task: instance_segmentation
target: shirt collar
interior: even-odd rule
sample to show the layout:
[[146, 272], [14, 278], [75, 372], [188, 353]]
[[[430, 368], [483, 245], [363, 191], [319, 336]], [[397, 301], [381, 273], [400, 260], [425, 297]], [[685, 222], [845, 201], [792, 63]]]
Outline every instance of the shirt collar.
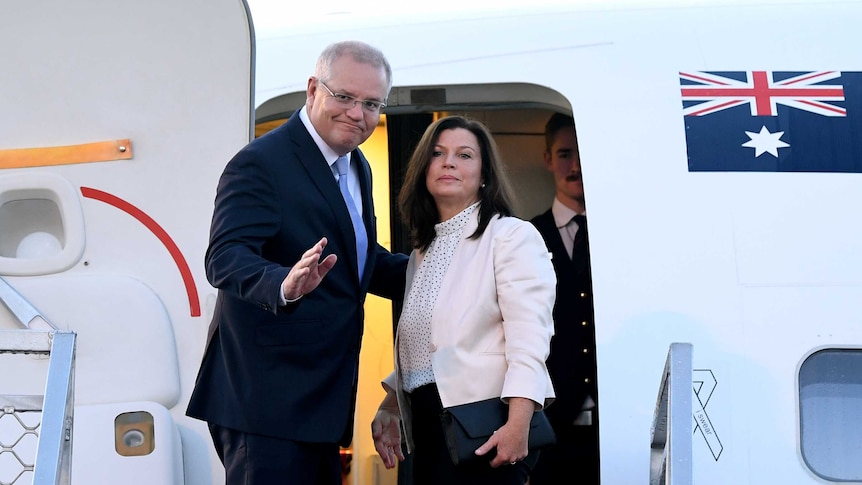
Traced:
[[435, 224], [434, 228], [437, 236], [443, 236], [451, 234], [462, 229], [466, 225], [469, 220], [470, 216], [479, 204], [480, 202], [478, 201], [463, 210], [455, 216], [445, 221]]
[[[320, 151], [330, 167], [332, 167], [335, 162], [338, 158], [338, 154], [328, 146], [316, 130], [311, 122], [307, 112], [307, 106], [304, 105], [300, 111], [299, 116], [303, 124], [315, 142]], [[348, 153], [348, 160], [350, 157], [350, 153]]]
[[[558, 229], [563, 227], [570, 223], [572, 219], [577, 213], [559, 201], [559, 199], [555, 197], [551, 210], [554, 217], [555, 223]], [[581, 214], [585, 215], [585, 212]]]

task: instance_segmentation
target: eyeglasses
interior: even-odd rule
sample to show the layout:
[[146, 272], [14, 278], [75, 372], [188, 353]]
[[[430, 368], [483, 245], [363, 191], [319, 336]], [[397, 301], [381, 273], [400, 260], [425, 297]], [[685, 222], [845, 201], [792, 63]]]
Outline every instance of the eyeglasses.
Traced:
[[335, 93], [324, 84], [322, 80], [318, 79], [318, 82], [339, 105], [348, 109], [352, 109], [358, 103], [362, 105], [363, 110], [369, 113], [379, 113], [382, 109], [386, 107], [386, 103], [379, 101], [364, 99], [366, 100], [361, 100], [353, 96], [341, 93]]

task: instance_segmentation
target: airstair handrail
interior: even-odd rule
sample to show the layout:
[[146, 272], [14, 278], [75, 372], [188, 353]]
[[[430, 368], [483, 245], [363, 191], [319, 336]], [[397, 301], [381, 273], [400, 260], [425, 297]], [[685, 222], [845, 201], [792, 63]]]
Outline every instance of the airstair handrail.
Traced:
[[40, 331], [24, 329], [17, 330], [0, 330], [0, 353], [50, 354], [44, 396], [0, 395], [0, 401], [7, 413], [14, 412], [42, 411], [38, 442], [33, 470], [33, 485], [67, 485], [71, 483], [72, 426], [74, 399], [74, 370], [76, 333], [66, 331]]
[[67, 485], [71, 483], [71, 464], [74, 397], [74, 370], [76, 334], [72, 332], [59, 332], [52, 332], [52, 341], [41, 423], [41, 429], [34, 468], [34, 476], [33, 485]]
[[0, 389], [0, 402], [5, 413], [41, 411], [36, 455], [33, 467], [33, 485], [69, 485], [71, 481], [72, 437], [74, 405], [74, 378], [76, 333], [71, 331], [60, 331], [4, 279], [0, 276], [0, 300], [18, 320], [22, 328], [11, 330], [0, 330], [0, 353], [44, 354], [49, 356], [47, 377], [43, 396], [2, 395], [4, 390]]
[[58, 328], [50, 322], [25, 298], [17, 291], [0, 275], [0, 300], [12, 313], [19, 320], [19, 324], [24, 328], [29, 328], [43, 330], [58, 330]]
[[669, 348], [659, 390], [651, 432], [650, 485], [693, 485], [692, 449], [692, 372], [693, 346], [689, 343], [672, 343]]

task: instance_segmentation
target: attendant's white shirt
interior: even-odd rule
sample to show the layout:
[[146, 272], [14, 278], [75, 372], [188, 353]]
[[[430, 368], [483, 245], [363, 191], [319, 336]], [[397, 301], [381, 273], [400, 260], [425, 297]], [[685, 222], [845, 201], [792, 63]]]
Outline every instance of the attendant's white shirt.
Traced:
[[[573, 249], [575, 237], [579, 228], [578, 224], [571, 219], [578, 213], [566, 206], [555, 197], [551, 210], [557, 227], [560, 233], [564, 245], [566, 249], [566, 253], [571, 256]], [[585, 212], [580, 215], [585, 215]]]

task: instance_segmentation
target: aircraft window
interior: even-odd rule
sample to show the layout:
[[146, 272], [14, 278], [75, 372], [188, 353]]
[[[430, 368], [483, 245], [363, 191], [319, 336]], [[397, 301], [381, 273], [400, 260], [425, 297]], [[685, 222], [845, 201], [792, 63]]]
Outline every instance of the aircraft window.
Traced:
[[800, 436], [802, 456], [808, 467], [818, 476], [831, 481], [862, 481], [862, 435], [862, 349], [826, 349], [812, 354], [801, 365], [799, 373]]

